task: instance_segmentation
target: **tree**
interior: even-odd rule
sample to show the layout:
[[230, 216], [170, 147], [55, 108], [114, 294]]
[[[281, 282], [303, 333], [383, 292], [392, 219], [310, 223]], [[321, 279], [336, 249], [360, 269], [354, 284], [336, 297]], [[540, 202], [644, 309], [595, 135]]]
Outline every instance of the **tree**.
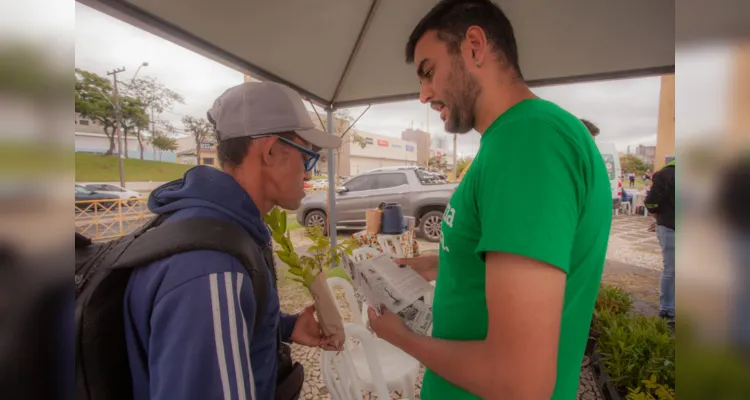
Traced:
[[191, 133], [195, 139], [196, 147], [197, 164], [200, 165], [200, 153], [201, 143], [206, 139], [214, 137], [214, 129], [212, 124], [203, 118], [196, 118], [189, 116], [185, 116], [182, 120], [186, 131]]
[[[150, 133], [153, 137], [157, 133], [156, 124], [170, 127], [169, 122], [159, 118], [166, 110], [170, 110], [175, 103], [184, 104], [184, 97], [178, 93], [168, 88], [153, 78], [135, 79], [127, 89], [129, 95], [139, 100], [150, 124]], [[141, 152], [141, 159], [143, 159], [143, 139], [140, 128], [135, 132], [138, 139]]]
[[116, 118], [113, 103], [113, 87], [109, 80], [94, 73], [80, 69], [75, 69], [75, 112], [85, 118], [95, 122], [103, 128], [105, 134], [109, 140], [110, 144], [107, 155], [113, 154], [115, 147], [115, 134]]
[[151, 144], [154, 148], [160, 151], [175, 151], [178, 147], [176, 139], [170, 137], [164, 134], [158, 132], [152, 136], [151, 140]]
[[159, 160], [161, 160], [161, 151], [176, 151], [179, 147], [176, 139], [163, 132], [158, 131], [148, 139], [154, 151], [154, 160], [158, 159], [156, 156], [156, 151], [159, 150]]
[[127, 138], [129, 133], [134, 134], [139, 143], [140, 155], [140, 159], [144, 160], [143, 152], [144, 152], [142, 131], [148, 128], [149, 123], [149, 119], [144, 106], [139, 99], [127, 96], [119, 98], [119, 103], [121, 111], [121, 125], [124, 138], [124, 155], [128, 159], [128, 142]]
[[458, 178], [463, 172], [471, 163], [473, 161], [473, 157], [463, 157], [465, 158], [461, 158], [457, 161], [456, 168], [456, 178]]
[[589, 131], [593, 138], [599, 135], [600, 131], [599, 127], [592, 122], [588, 120], [584, 119], [581, 119], [581, 121], [586, 127]]
[[429, 160], [429, 168], [432, 170], [440, 171], [441, 172], [447, 168], [447, 162], [445, 157], [433, 156], [431, 156]]
[[620, 163], [622, 171], [630, 172], [639, 175], [643, 174], [650, 169], [650, 166], [642, 161], [641, 159], [636, 156], [631, 154], [627, 154], [620, 157]]

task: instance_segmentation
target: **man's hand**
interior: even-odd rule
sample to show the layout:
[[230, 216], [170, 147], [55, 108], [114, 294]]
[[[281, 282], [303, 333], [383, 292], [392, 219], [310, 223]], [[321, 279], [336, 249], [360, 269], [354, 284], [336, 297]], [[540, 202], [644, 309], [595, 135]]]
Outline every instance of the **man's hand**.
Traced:
[[438, 271], [438, 262], [439, 264], [438, 256], [434, 255], [427, 256], [423, 256], [411, 258], [394, 259], [394, 262], [400, 265], [407, 265], [429, 282], [437, 279]]
[[373, 308], [368, 308], [368, 316], [370, 327], [377, 336], [388, 342], [397, 346], [407, 337], [414, 334], [397, 315], [392, 312], [385, 307], [382, 307], [379, 317]]
[[319, 323], [314, 316], [315, 308], [314, 304], [305, 308], [299, 315], [291, 335], [291, 340], [295, 343], [311, 347], [320, 347], [326, 350], [343, 350], [343, 345], [337, 347], [329, 344], [330, 338], [325, 336], [321, 331]]
[[655, 221], [651, 223], [648, 229], [648, 232], [655, 232], [656, 228], [656, 223]]

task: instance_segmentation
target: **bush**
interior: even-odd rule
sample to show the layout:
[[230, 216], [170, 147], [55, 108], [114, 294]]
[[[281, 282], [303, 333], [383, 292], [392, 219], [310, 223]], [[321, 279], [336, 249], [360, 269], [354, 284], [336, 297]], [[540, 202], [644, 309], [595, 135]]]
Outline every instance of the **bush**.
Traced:
[[[616, 313], [604, 309], [596, 312], [597, 329], [599, 336], [597, 342], [597, 348], [602, 357], [605, 368], [614, 384], [619, 390], [634, 389], [644, 386], [643, 381], [651, 381], [671, 388], [675, 388], [675, 340], [665, 321], [657, 317], [648, 317], [636, 314], [628, 314]], [[641, 389], [641, 392], [655, 392], [647, 387]]]
[[666, 385], [658, 383], [658, 379], [654, 374], [650, 379], [642, 381], [642, 386], [635, 389], [629, 389], [629, 392], [625, 400], [676, 400], [676, 394], [674, 390]]
[[601, 285], [596, 301], [595, 306], [595, 311], [607, 311], [614, 314], [624, 314], [629, 312], [632, 308], [632, 299], [629, 293], [619, 287], [611, 285]]

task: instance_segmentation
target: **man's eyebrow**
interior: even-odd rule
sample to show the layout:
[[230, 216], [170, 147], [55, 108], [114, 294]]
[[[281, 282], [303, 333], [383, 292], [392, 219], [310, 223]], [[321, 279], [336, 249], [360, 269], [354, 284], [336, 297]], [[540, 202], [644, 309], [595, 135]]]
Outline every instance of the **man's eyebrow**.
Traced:
[[430, 59], [423, 59], [419, 64], [417, 71], [417, 74], [420, 78], [424, 77], [425, 73], [424, 69], [425, 65], [429, 60]]

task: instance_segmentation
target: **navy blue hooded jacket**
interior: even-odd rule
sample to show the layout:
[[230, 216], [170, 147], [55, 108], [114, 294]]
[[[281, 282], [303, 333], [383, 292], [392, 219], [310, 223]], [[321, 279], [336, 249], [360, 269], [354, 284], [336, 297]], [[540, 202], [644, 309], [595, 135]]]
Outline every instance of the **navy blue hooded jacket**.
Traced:
[[[262, 327], [253, 335], [256, 303], [250, 278], [239, 261], [226, 253], [202, 250], [179, 254], [134, 270], [125, 293], [124, 315], [126, 340], [133, 381], [135, 400], [196, 399], [273, 399], [278, 368], [277, 351], [278, 329], [281, 329], [282, 339], [288, 342], [297, 317], [281, 314], [278, 294], [273, 288], [272, 276], [268, 274], [270, 292]], [[210, 217], [235, 223], [245, 229], [262, 245], [268, 245], [270, 234], [250, 196], [231, 176], [211, 167], [199, 166], [187, 171], [183, 180], [177, 180], [153, 192], [148, 201], [148, 208], [156, 214], [175, 212], [163, 224], [191, 217]]]

